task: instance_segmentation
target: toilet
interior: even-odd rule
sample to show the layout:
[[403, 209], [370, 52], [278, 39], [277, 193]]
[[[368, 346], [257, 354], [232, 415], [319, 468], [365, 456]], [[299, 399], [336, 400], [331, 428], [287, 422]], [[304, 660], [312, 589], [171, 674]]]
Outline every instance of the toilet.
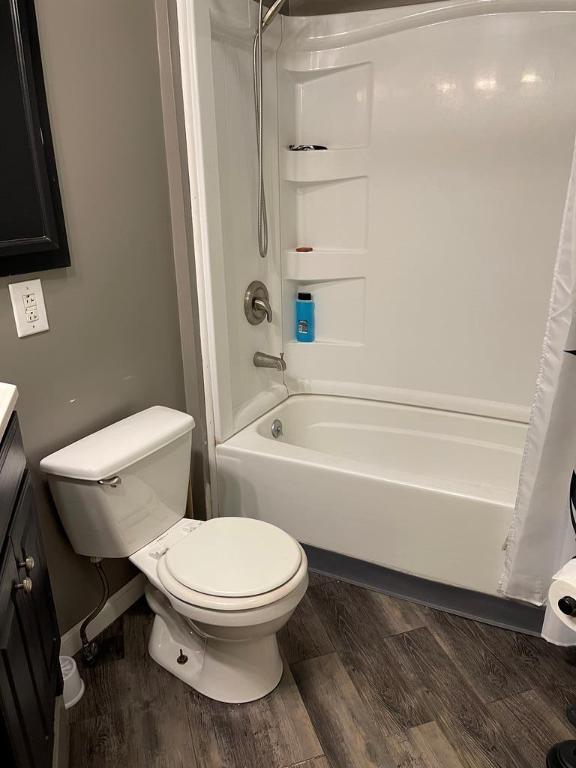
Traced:
[[303, 597], [308, 586], [307, 557], [299, 543], [281, 529], [262, 521], [241, 517], [214, 518], [205, 522], [185, 518], [194, 419], [189, 415], [157, 405], [100, 430], [43, 459], [39, 465], [48, 478], [53, 498], [72, 546], [77, 553], [94, 558], [127, 557], [147, 577], [146, 598], [155, 616], [149, 642], [149, 653], [157, 663], [201, 693], [220, 702], [243, 703], [263, 697], [279, 684], [283, 668], [275, 634], [284, 626]]

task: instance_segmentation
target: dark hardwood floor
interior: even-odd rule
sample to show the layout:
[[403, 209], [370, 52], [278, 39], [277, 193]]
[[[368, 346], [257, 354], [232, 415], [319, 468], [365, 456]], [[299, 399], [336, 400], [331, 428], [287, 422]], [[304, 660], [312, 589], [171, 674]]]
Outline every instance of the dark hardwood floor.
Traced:
[[152, 618], [143, 600], [105, 632], [103, 658], [95, 668], [82, 670], [88, 688], [83, 699], [71, 712], [70, 768], [400, 768], [541, 768], [548, 747], [556, 741], [576, 737], [576, 731], [564, 718], [565, 703], [576, 702], [576, 671], [572, 655], [533, 638], [446, 614], [314, 574], [308, 593], [280, 638], [286, 668], [280, 686], [265, 699], [246, 705], [224, 705], [202, 697], [155, 664], [147, 654], [147, 640]]

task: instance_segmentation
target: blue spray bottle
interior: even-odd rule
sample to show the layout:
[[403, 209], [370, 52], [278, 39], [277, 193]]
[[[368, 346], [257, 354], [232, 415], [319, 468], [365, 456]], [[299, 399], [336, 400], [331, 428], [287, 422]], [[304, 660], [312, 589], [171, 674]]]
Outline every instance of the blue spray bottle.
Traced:
[[296, 339], [300, 342], [313, 342], [315, 339], [315, 305], [311, 293], [307, 292], [298, 292], [296, 303]]

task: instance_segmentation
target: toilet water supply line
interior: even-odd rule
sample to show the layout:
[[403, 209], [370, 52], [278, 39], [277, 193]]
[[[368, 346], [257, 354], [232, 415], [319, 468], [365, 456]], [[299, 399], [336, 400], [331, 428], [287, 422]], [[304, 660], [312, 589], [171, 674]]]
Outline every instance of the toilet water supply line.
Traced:
[[82, 654], [84, 662], [87, 666], [91, 666], [95, 664], [99, 649], [98, 644], [95, 640], [89, 641], [87, 635], [87, 626], [96, 618], [106, 605], [109, 595], [109, 584], [106, 575], [102, 566], [102, 558], [96, 557], [90, 557], [90, 561], [95, 567], [100, 578], [102, 591], [100, 601], [98, 605], [83, 621], [80, 628], [80, 636], [82, 644]]

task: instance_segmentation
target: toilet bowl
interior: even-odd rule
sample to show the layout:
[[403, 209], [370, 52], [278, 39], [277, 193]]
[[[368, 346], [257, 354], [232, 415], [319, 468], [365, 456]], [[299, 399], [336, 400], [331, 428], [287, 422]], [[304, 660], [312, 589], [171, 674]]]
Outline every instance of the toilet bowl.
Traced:
[[250, 518], [216, 518], [203, 522], [184, 518], [190, 464], [192, 417], [165, 407], [156, 406], [109, 426], [41, 460], [41, 469], [45, 472], [64, 527], [75, 551], [90, 557], [127, 557], [147, 576], [146, 598], [155, 616], [149, 642], [149, 653], [156, 662], [204, 695], [226, 703], [241, 703], [258, 699], [273, 690], [282, 676], [282, 663], [276, 637], [304, 595], [308, 585], [307, 560], [303, 549], [291, 536], [271, 524]]
[[[216, 518], [206, 523], [183, 519], [156, 540], [129, 558], [147, 577], [146, 599], [155, 616], [148, 647], [152, 658], [170, 672], [209, 698], [230, 703], [242, 703], [260, 698], [274, 689], [282, 676], [283, 667], [275, 635], [287, 622], [304, 595], [308, 585], [307, 558], [300, 545], [285, 533], [267, 523], [247, 518]], [[228, 573], [235, 596], [216, 595], [191, 589], [174, 577], [169, 568], [169, 553], [179, 546], [187, 575], [197, 578], [203, 566], [195, 560], [194, 553], [210, 539], [224, 551], [235, 542], [251, 540], [264, 543], [270, 533], [286, 537], [286, 543], [294, 546], [297, 554], [292, 562], [282, 562], [282, 553], [274, 550], [269, 540], [265, 556], [277, 556], [282, 583], [269, 590], [275, 570], [268, 568], [253, 582], [254, 590], [239, 589], [237, 574], [246, 574], [240, 563], [229, 564], [216, 563], [215, 575], [224, 570]], [[247, 548], [240, 551], [256, 567], [258, 554]], [[206, 580], [202, 588], [214, 592], [217, 586]], [[218, 588], [225, 586], [224, 579], [219, 579]], [[243, 591], [252, 591], [250, 595], [238, 595]]]

